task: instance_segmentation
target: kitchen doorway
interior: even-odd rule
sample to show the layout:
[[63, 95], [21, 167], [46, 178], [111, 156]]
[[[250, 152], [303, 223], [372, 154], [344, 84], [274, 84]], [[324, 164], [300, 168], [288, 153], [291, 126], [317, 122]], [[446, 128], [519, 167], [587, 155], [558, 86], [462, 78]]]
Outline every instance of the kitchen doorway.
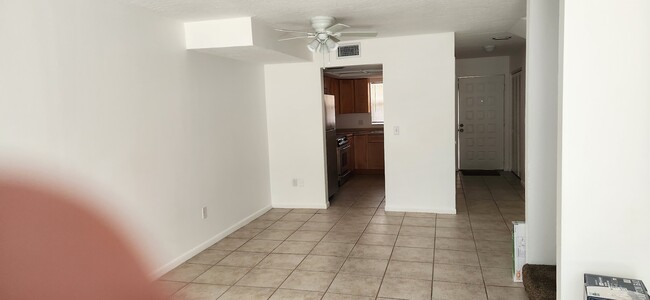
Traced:
[[[333, 194], [330, 198], [331, 205], [336, 206], [336, 202], [348, 202], [352, 200], [358, 200], [367, 196], [373, 199], [372, 204], [380, 205], [383, 200], [384, 187], [384, 161], [383, 100], [383, 68], [381, 64], [323, 68], [323, 97], [327, 103], [333, 100], [334, 108], [326, 106], [326, 119], [330, 119], [331, 114], [334, 113], [336, 139], [326, 138], [327, 149], [336, 147], [336, 157], [330, 153], [327, 158], [329, 166], [337, 165], [338, 185], [339, 192]], [[327, 178], [332, 178], [331, 166]], [[336, 159], [336, 164], [329, 163]]]

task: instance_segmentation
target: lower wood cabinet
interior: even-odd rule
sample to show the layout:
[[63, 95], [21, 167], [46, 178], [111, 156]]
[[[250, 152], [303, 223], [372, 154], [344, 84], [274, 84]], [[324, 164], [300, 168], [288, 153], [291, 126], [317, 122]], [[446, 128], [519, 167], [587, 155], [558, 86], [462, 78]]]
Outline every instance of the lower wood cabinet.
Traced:
[[367, 169], [367, 135], [354, 135], [354, 162], [355, 160], [354, 166], [355, 170], [360, 169]]
[[379, 134], [359, 134], [354, 136], [354, 162], [355, 172], [360, 173], [382, 173], [384, 169], [384, 142], [383, 135]]

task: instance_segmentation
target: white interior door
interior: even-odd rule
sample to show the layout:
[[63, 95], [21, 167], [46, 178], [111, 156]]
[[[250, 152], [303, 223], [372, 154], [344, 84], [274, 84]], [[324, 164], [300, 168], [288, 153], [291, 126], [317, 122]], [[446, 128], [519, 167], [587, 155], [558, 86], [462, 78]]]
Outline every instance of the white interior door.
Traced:
[[458, 107], [459, 111], [458, 122], [458, 137], [460, 165], [460, 169], [471, 170], [502, 170], [504, 158], [504, 76], [499, 76], [459, 78], [459, 99]]

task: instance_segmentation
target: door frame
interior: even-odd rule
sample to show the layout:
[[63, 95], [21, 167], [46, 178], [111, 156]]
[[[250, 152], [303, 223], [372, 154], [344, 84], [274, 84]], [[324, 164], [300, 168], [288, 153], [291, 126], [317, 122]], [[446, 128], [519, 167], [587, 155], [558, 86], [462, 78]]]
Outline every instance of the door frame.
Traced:
[[506, 80], [511, 79], [505, 74], [494, 74], [492, 75], [480, 75], [460, 76], [456, 77], [456, 88], [455, 111], [455, 141], [456, 171], [460, 171], [460, 152], [459, 133], [458, 131], [460, 123], [460, 80], [463, 79], [480, 78], [499, 77], [503, 77], [503, 117], [502, 121], [503, 131], [503, 152], [502, 150], [503, 159], [501, 169], [506, 170], [506, 161], [507, 157], [506, 152], [508, 152], [507, 147], [506, 132], [508, 128], [506, 128], [507, 105], [506, 89], [507, 85]]

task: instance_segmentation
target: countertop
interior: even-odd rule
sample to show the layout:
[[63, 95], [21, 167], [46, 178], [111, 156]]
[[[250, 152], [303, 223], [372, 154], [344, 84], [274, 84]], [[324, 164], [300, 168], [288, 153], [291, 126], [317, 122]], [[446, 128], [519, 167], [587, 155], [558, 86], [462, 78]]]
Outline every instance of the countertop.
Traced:
[[336, 131], [338, 136], [347, 135], [369, 135], [371, 134], [381, 135], [385, 134], [383, 128], [351, 128], [349, 129], [337, 129]]

